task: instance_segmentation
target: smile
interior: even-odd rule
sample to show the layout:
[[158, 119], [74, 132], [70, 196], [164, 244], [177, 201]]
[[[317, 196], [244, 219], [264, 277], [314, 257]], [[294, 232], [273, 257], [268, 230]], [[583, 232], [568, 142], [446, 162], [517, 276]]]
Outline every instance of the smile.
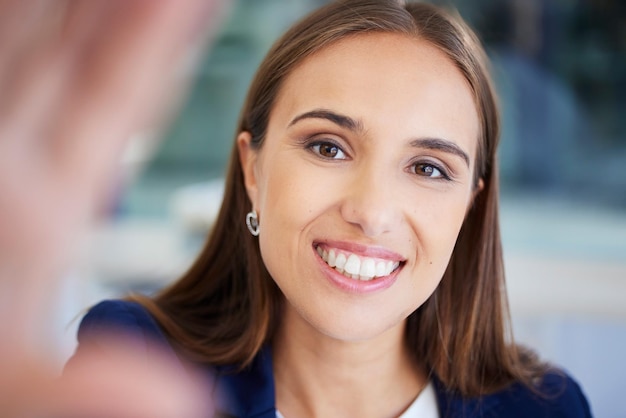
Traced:
[[388, 276], [401, 266], [399, 261], [387, 260], [379, 258], [364, 257], [347, 251], [334, 248], [327, 248], [317, 244], [316, 250], [319, 255], [327, 265], [343, 275], [354, 280], [369, 281], [375, 278]]

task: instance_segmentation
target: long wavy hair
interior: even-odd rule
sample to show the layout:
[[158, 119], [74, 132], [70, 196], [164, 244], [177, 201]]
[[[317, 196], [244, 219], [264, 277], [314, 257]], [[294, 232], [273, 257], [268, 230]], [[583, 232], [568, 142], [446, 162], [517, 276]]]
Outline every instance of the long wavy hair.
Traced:
[[[346, 0], [334, 2], [314, 12], [296, 24], [274, 44], [256, 73], [244, 104], [236, 132], [249, 131], [255, 147], [262, 147], [273, 105], [285, 79], [305, 58], [344, 38], [372, 32], [395, 33], [427, 41], [444, 53], [465, 77], [471, 89], [480, 120], [475, 178], [475, 188], [482, 179], [482, 187], [464, 221], [448, 266], [439, 285], [431, 297], [407, 319], [405, 341], [416, 358], [448, 388], [469, 396], [491, 393], [517, 380], [530, 384], [542, 371], [541, 365], [513, 343], [510, 333], [508, 307], [506, 301], [498, 209], [498, 179], [496, 163], [496, 151], [499, 139], [499, 118], [497, 104], [487, 66], [487, 57], [477, 37], [458, 15], [431, 5], [390, 0]], [[281, 310], [284, 298], [267, 271], [262, 260], [257, 239], [248, 232], [244, 220], [251, 207], [246, 191], [238, 151], [235, 145], [230, 158], [222, 207], [208, 240], [199, 257], [182, 278], [153, 298], [136, 297], [156, 318], [174, 345], [190, 360], [214, 365], [233, 364], [246, 367], [264, 344], [270, 343], [281, 318]]]

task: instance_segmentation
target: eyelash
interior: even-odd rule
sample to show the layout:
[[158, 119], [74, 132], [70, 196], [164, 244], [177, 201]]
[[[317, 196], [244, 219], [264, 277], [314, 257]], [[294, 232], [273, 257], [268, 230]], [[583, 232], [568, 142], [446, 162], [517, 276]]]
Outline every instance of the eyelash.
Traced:
[[[348, 158], [346, 154], [340, 146], [333, 141], [329, 140], [317, 140], [309, 142], [305, 146], [306, 148], [321, 158], [329, 160], [343, 160]], [[441, 165], [428, 161], [419, 161], [411, 164], [410, 169], [411, 173], [415, 174], [422, 177], [432, 178], [434, 180], [447, 181], [451, 181], [451, 177], [446, 169]], [[328, 157], [321, 154], [321, 146], [329, 146], [337, 149], [339, 153], [343, 154], [343, 158]], [[434, 177], [423, 173], [420, 174], [420, 167], [423, 169], [429, 167], [439, 172], [439, 176]]]

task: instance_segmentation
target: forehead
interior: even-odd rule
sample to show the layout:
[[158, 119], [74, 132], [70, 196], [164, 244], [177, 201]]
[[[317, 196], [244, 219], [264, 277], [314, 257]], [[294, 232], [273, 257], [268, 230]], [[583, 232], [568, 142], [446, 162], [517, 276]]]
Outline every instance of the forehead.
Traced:
[[478, 117], [472, 92], [466, 79], [452, 61], [435, 46], [424, 40], [399, 34], [372, 33], [356, 35], [339, 41], [309, 56], [288, 75], [278, 95], [270, 116], [270, 127], [287, 123], [297, 114], [319, 108], [331, 108], [361, 120], [367, 129], [374, 129], [381, 123], [392, 124], [397, 127], [398, 133], [418, 135], [424, 134], [441, 136], [467, 143], [468, 151], [474, 152], [479, 128]]

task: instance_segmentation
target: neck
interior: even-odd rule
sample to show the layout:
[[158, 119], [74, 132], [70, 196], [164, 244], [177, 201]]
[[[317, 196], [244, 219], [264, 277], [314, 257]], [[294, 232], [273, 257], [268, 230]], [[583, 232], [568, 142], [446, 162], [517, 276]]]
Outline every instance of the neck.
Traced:
[[362, 417], [397, 417], [408, 407], [426, 384], [426, 374], [412, 360], [404, 343], [405, 321], [371, 340], [354, 342], [338, 340], [319, 333], [290, 308], [287, 308], [280, 328], [273, 345], [277, 407], [286, 418], [295, 417], [357, 416]]

